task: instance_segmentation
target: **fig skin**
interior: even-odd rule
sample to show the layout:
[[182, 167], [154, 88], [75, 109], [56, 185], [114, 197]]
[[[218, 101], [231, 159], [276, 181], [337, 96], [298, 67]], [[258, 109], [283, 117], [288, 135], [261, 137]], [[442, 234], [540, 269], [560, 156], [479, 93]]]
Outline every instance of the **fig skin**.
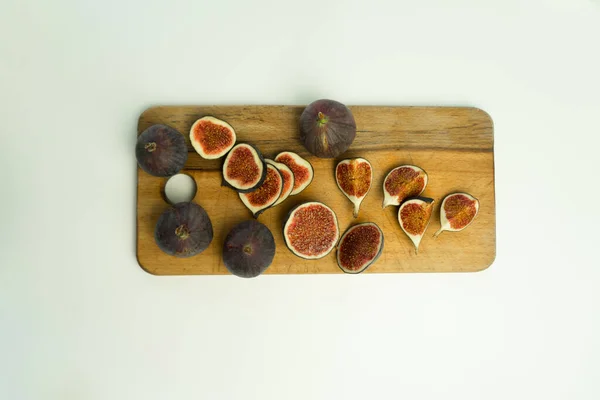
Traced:
[[138, 164], [142, 170], [151, 175], [159, 177], [168, 177], [176, 174], [183, 169], [188, 157], [188, 149], [183, 135], [173, 128], [165, 125], [157, 124], [151, 126], [142, 132], [138, 137], [136, 147], [136, 157]]
[[[371, 222], [367, 222], [354, 225], [348, 228], [341, 237], [337, 249], [336, 259], [339, 267], [344, 273], [353, 274], [358, 274], [364, 271], [378, 260], [384, 249], [384, 236], [383, 232], [377, 224]], [[357, 230], [361, 230], [365, 228], [370, 228], [371, 226], [377, 230], [380, 240], [376, 253], [362, 266], [356, 269], [351, 269], [348, 267], [343, 265], [342, 259], [342, 254], [343, 246], [348, 237], [348, 235]], [[365, 253], [369, 249], [365, 249], [364, 245], [368, 241], [355, 241], [354, 244], [360, 247], [359, 255]]]
[[300, 117], [300, 137], [303, 144], [310, 153], [321, 158], [334, 158], [344, 153], [350, 146], [354, 140], [356, 135], [356, 124], [354, 118], [350, 109], [343, 104], [333, 100], [325, 99], [321, 99], [311, 103], [305, 108]]
[[159, 248], [168, 255], [184, 258], [196, 255], [207, 249], [213, 238], [213, 229], [211, 221], [205, 210], [199, 205], [193, 202], [182, 202], [176, 204], [163, 212], [156, 223], [155, 232], [155, 240]]
[[[323, 203], [315, 201], [311, 201], [302, 203], [292, 208], [288, 213], [284, 221], [282, 228], [282, 233], [287, 247], [293, 254], [301, 258], [309, 260], [314, 260], [322, 258], [328, 255], [335, 247], [339, 239], [340, 235], [339, 225], [337, 216], [333, 210]], [[298, 252], [294, 250], [287, 233], [288, 226], [293, 221], [291, 221], [297, 211], [302, 208], [313, 206], [321, 206], [328, 210], [333, 215], [334, 229], [334, 236], [331, 244], [320, 253], [315, 255], [309, 255]], [[309, 229], [313, 237], [315, 233], [320, 234], [321, 239], [323, 236], [323, 232], [319, 232], [319, 227], [314, 223], [304, 227]]]
[[256, 277], [262, 274], [271, 264], [275, 255], [276, 247], [273, 235], [265, 225], [255, 220], [248, 220], [240, 223], [230, 230], [225, 239], [222, 254], [224, 263], [229, 272], [239, 277], [248, 278]]
[[[230, 151], [227, 155], [224, 161], [222, 169], [222, 173], [223, 177], [221, 185], [226, 186], [240, 193], [248, 193], [253, 191], [260, 187], [263, 183], [266, 178], [267, 167], [262, 154], [256, 147], [250, 144], [246, 143], [237, 143]], [[250, 147], [253, 152], [257, 155], [262, 169], [262, 174], [256, 185], [248, 188], [242, 189], [236, 187], [229, 183], [225, 177], [226, 175], [226, 170], [230, 155], [234, 151], [239, 147], [237, 146], [246, 146]]]

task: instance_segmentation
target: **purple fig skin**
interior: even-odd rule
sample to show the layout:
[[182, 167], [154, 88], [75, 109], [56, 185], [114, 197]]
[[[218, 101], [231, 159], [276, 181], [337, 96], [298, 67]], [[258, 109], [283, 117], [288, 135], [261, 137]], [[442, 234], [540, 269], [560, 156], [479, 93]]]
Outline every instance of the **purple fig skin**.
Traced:
[[188, 149], [183, 135], [176, 130], [168, 126], [159, 124], [150, 126], [139, 135], [136, 146], [136, 158], [139, 166], [148, 174], [159, 177], [166, 177], [174, 175], [183, 169], [188, 157]]
[[300, 134], [301, 140], [308, 151], [315, 156], [322, 158], [334, 158], [344, 153], [352, 143], [356, 135], [356, 124], [352, 113], [348, 107], [341, 103], [333, 100], [321, 99], [310, 104], [305, 108], [300, 117]]
[[197, 204], [192, 202], [182, 202], [174, 205], [161, 214], [155, 228], [155, 240], [160, 249], [168, 255], [184, 258], [193, 256], [198, 254], [207, 249], [213, 238], [213, 229], [211, 221], [205, 210]]
[[230, 231], [225, 239], [223, 249], [223, 261], [228, 271], [234, 275], [245, 278], [251, 278], [259, 276], [269, 267], [273, 260], [276, 248], [274, 238], [269, 229], [263, 224], [255, 220], [249, 220], [241, 222]]

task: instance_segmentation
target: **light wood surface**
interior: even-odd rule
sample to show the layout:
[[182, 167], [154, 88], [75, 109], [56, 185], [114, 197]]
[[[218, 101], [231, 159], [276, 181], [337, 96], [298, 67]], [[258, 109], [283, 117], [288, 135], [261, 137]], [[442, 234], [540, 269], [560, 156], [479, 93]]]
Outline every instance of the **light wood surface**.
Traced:
[[[221, 251], [226, 234], [235, 224], [253, 217], [234, 191], [221, 185], [221, 160], [204, 160], [193, 150], [188, 137], [190, 127], [195, 120], [208, 114], [229, 122], [235, 129], [239, 140], [256, 145], [266, 158], [273, 158], [278, 152], [287, 150], [296, 152], [310, 161], [315, 169], [315, 179], [307, 189], [260, 215], [258, 220], [268, 226], [275, 237], [277, 249], [273, 262], [266, 274], [342, 273], [335, 262], [335, 251], [321, 260], [304, 260], [294, 255], [286, 248], [282, 235], [283, 218], [295, 204], [311, 200], [323, 201], [336, 212], [342, 233], [351, 224], [370, 221], [377, 223], [384, 232], [385, 244], [381, 257], [363, 273], [392, 272], [426, 272], [477, 271], [485, 269], [494, 261], [496, 251], [493, 124], [489, 115], [478, 108], [446, 107], [402, 107], [350, 106], [357, 122], [357, 136], [349, 150], [339, 158], [362, 157], [370, 161], [374, 170], [374, 183], [362, 204], [358, 218], [352, 218], [352, 204], [337, 188], [333, 173], [337, 160], [317, 158], [309, 155], [298, 139], [298, 119], [305, 106], [162, 106], [148, 109], [139, 118], [138, 134], [152, 124], [161, 123], [171, 126], [183, 133], [188, 143], [189, 157], [184, 171], [195, 179], [198, 189], [194, 200], [206, 209], [213, 223], [214, 239], [208, 249], [193, 258], [181, 259], [163, 254], [154, 242], [154, 226], [160, 214], [169, 206], [161, 194], [167, 179], [150, 176], [138, 168], [137, 217], [137, 255], [140, 266], [150, 273], [160, 275], [197, 274], [228, 274], [221, 260]], [[424, 169], [429, 174], [429, 183], [423, 195], [435, 199], [434, 214], [416, 256], [412, 243], [400, 228], [397, 219], [398, 207], [381, 208], [383, 198], [382, 181], [389, 170], [401, 164], [414, 164]], [[467, 192], [480, 199], [480, 211], [474, 222], [462, 232], [444, 232], [435, 240], [432, 235], [439, 227], [439, 207], [444, 196], [455, 191]]]

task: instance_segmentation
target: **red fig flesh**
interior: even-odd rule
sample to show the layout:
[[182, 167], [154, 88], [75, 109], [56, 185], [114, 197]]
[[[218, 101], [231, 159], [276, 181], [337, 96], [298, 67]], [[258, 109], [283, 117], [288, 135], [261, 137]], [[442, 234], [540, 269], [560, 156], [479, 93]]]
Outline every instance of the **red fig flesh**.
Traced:
[[184, 166], [188, 157], [187, 147], [185, 141], [184, 136], [175, 129], [165, 125], [158, 124], [149, 127], [140, 134], [137, 140], [136, 149], [136, 157], [138, 164], [145, 172], [154, 176], [163, 177], [171, 176], [179, 172]]
[[290, 196], [294, 186], [294, 176], [292, 171], [285, 164], [276, 162], [269, 159], [265, 159], [265, 163], [275, 166], [281, 175], [283, 179], [283, 186], [281, 194], [277, 200], [272, 206], [276, 206], [281, 203]]
[[412, 165], [402, 165], [390, 171], [384, 180], [383, 187], [384, 195], [383, 208], [392, 205], [400, 205], [406, 198], [410, 197], [419, 196], [424, 190], [428, 181], [428, 176], [426, 172], [420, 168]]
[[440, 218], [441, 228], [433, 235], [436, 237], [440, 235], [444, 231], [452, 231], [457, 232], [462, 230], [472, 223], [472, 222], [477, 215], [479, 210], [479, 200], [467, 193], [454, 193], [445, 197], [440, 208]]
[[200, 156], [206, 159], [214, 159], [222, 157], [232, 148], [236, 140], [236, 135], [234, 129], [226, 122], [210, 116], [206, 116], [197, 120], [192, 126], [190, 130], [190, 140], [193, 147]]
[[300, 205], [291, 210], [285, 223], [284, 222], [283, 234], [287, 247], [296, 255], [305, 259], [317, 259], [322, 258], [331, 252], [338, 240], [339, 236], [339, 231], [337, 218], [333, 210], [324, 204], [319, 202], [308, 202]]
[[322, 99], [309, 104], [302, 113], [300, 119], [300, 130], [301, 140], [309, 152], [318, 157], [325, 158], [334, 158], [345, 152], [354, 140], [356, 135], [356, 124], [351, 111], [343, 104], [334, 100]]
[[295, 153], [291, 152], [282, 152], [275, 157], [275, 161], [286, 165], [294, 174], [294, 186], [291, 195], [295, 195], [298, 194], [308, 186], [312, 181], [314, 174], [313, 166], [306, 160]]
[[339, 188], [349, 200], [353, 203], [354, 207], [353, 216], [357, 218], [361, 202], [366, 196], [370, 189], [373, 177], [372, 166], [366, 159], [360, 158], [341, 160], [337, 165], [335, 175], [337, 184]]
[[223, 165], [223, 183], [228, 186], [239, 192], [244, 193], [250, 192], [258, 188], [263, 182], [266, 177], [266, 166], [261, 154], [257, 149], [250, 145], [245, 143], [239, 143], [233, 147], [227, 156]]
[[274, 165], [266, 163], [267, 170], [266, 177], [263, 183], [254, 191], [247, 193], [239, 193], [240, 199], [253, 214], [254, 218], [256, 218], [264, 211], [275, 203], [280, 196], [283, 186], [283, 179], [281, 174]]
[[155, 229], [155, 240], [160, 249], [167, 254], [179, 257], [190, 257], [200, 253], [208, 247], [213, 238], [213, 230], [210, 218], [204, 209], [196, 203], [190, 202], [182, 202], [174, 205], [161, 214], [157, 222]]
[[383, 233], [379, 227], [374, 223], [369, 222], [356, 225], [349, 228], [343, 235], [340, 240], [337, 251], [337, 261], [339, 266], [344, 272], [355, 274], [362, 272], [375, 262], [381, 254], [384, 246], [384, 238]]
[[410, 198], [403, 202], [399, 209], [398, 218], [401, 228], [411, 240], [415, 248], [415, 252], [417, 255], [420, 242], [429, 224], [433, 209], [434, 200], [430, 198], [420, 197]]

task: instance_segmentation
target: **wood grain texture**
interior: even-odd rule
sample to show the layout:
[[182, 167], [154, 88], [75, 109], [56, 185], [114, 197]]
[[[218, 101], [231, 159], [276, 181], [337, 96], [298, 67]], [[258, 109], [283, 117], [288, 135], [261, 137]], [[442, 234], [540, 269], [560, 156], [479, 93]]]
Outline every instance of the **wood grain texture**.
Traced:
[[[140, 266], [150, 273], [160, 275], [197, 274], [228, 274], [221, 260], [221, 251], [226, 234], [236, 223], [253, 217], [233, 190], [221, 186], [221, 160], [203, 160], [193, 149], [189, 141], [189, 129], [195, 120], [208, 114], [229, 122], [236, 130], [239, 141], [255, 144], [267, 158], [272, 158], [280, 151], [288, 150], [296, 152], [310, 161], [315, 169], [315, 177], [311, 185], [299, 195], [290, 197], [280, 205], [261, 214], [258, 219], [270, 228], [276, 240], [277, 251], [273, 262], [266, 274], [342, 273], [335, 262], [335, 251], [321, 260], [304, 260], [292, 254], [286, 247], [281, 233], [283, 218], [292, 207], [304, 201], [315, 200], [323, 202], [335, 211], [342, 231], [355, 223], [371, 221], [377, 223], [384, 232], [385, 245], [381, 258], [363, 273], [392, 272], [426, 272], [479, 271], [488, 267], [495, 259], [496, 250], [493, 124], [489, 115], [478, 108], [448, 107], [401, 107], [351, 106], [357, 125], [357, 136], [351, 147], [340, 159], [360, 156], [369, 160], [374, 168], [374, 184], [363, 202], [358, 219], [352, 219], [352, 204], [337, 188], [333, 175], [334, 167], [339, 160], [311, 157], [298, 140], [298, 119], [305, 106], [162, 106], [148, 109], [139, 117], [138, 134], [151, 125], [159, 123], [171, 126], [183, 133], [188, 144], [189, 157], [183, 172], [195, 178], [198, 190], [194, 200], [205, 208], [213, 223], [214, 239], [207, 250], [192, 258], [180, 259], [163, 254], [154, 242], [154, 227], [159, 215], [169, 206], [161, 194], [167, 179], [150, 176], [138, 168], [137, 217], [137, 255]], [[416, 256], [411, 241], [402, 231], [397, 220], [398, 207], [381, 208], [383, 198], [382, 183], [387, 172], [396, 166], [407, 163], [417, 165], [428, 172], [429, 182], [423, 195], [435, 199], [434, 215]], [[462, 232], [444, 232], [435, 240], [432, 235], [439, 227], [439, 207], [444, 196], [455, 191], [468, 192], [480, 200], [480, 212], [472, 224]]]

